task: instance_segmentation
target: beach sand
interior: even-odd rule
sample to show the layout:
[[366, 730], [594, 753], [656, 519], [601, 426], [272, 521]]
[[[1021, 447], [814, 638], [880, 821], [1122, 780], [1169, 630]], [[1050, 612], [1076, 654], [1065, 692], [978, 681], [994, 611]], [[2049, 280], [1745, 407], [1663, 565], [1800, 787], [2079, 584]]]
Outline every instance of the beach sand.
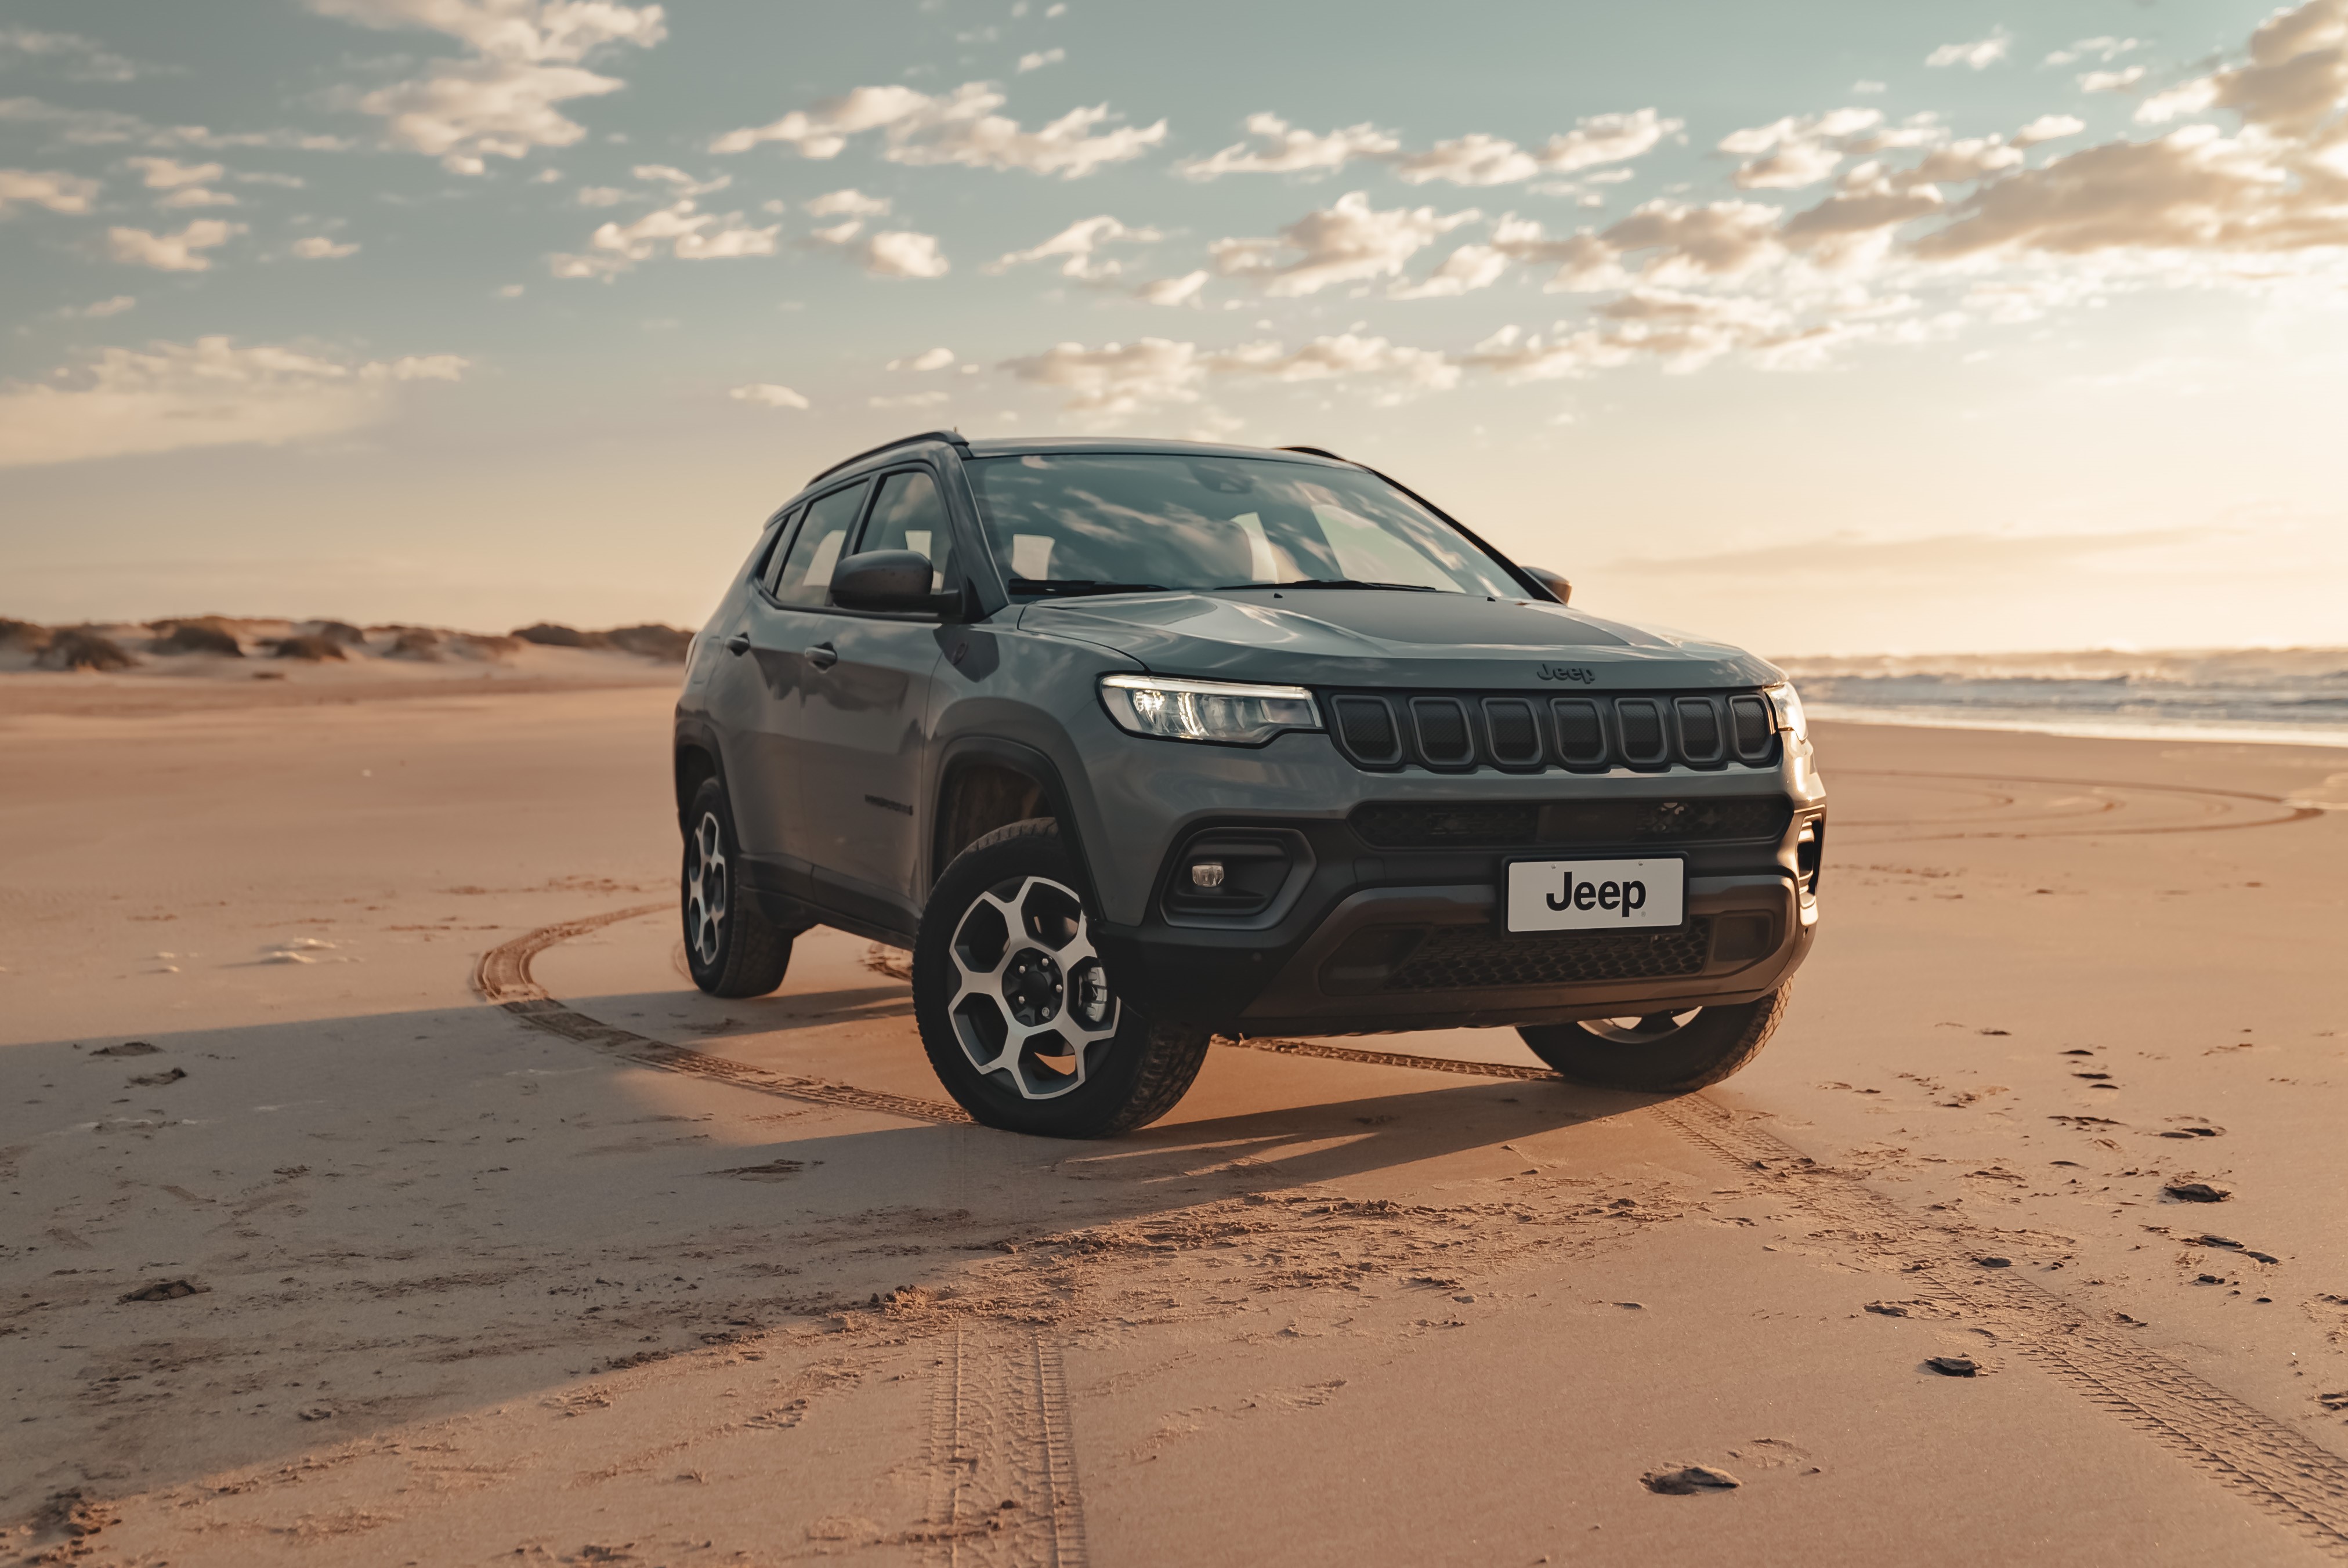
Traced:
[[[770, 1563], [830, 1556], [880, 1563], [2313, 1563], [2348, 1557], [2348, 751], [1819, 725], [1830, 803], [1822, 933], [1777, 1039], [1740, 1077], [1678, 1102], [1578, 1091], [1544, 1076], [1511, 1033], [1461, 1031], [1219, 1047], [1173, 1116], [1103, 1144], [1022, 1140], [961, 1122], [922, 1059], [898, 956], [830, 931], [806, 936], [778, 996], [722, 1002], [691, 989], [677, 945], [665, 738], [671, 677], [556, 674], [527, 681], [225, 682], [12, 674], [0, 692], [0, 1562]], [[1742, 1484], [1654, 1491], [1694, 1465]]]

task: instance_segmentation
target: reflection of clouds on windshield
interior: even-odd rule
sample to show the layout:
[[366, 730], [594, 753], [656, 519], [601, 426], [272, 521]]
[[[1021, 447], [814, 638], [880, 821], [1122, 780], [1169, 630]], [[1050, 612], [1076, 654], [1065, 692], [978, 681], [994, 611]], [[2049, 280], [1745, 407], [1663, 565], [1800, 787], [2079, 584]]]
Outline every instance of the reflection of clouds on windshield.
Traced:
[[970, 466], [991, 543], [999, 560], [1012, 557], [1014, 576], [1039, 578], [1018, 563], [1047, 559], [1056, 580], [1159, 584], [1171, 588], [1218, 588], [1272, 581], [1354, 579], [1482, 593], [1519, 591], [1498, 569], [1451, 530], [1368, 475], [1298, 471], [1302, 465], [1149, 455], [1115, 456], [1030, 455], [1009, 460], [978, 459]]

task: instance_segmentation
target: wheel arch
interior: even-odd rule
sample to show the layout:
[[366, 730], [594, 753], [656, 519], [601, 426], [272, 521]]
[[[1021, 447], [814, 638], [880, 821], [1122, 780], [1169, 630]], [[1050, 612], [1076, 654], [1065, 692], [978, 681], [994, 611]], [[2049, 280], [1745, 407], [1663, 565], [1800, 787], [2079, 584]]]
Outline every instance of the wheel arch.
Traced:
[[1043, 752], [1019, 743], [988, 737], [963, 737], [950, 743], [942, 755], [932, 803], [928, 885], [932, 886], [959, 852], [988, 833], [1019, 820], [1045, 815], [1056, 821], [1090, 894], [1097, 899], [1097, 890], [1067, 789], [1058, 769]]
[[721, 753], [715, 735], [705, 726], [679, 724], [673, 746], [673, 771], [675, 808], [680, 832], [687, 831], [686, 818], [695, 794], [705, 780], [716, 778], [724, 788], [725, 774]]

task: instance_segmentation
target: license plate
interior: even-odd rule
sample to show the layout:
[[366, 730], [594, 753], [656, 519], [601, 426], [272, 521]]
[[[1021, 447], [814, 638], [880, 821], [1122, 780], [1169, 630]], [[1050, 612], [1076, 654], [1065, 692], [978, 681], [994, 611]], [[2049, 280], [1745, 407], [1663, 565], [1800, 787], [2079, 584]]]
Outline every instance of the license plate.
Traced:
[[1677, 857], [1637, 860], [1582, 859], [1515, 862], [1507, 866], [1506, 927], [1510, 932], [1632, 929], [1682, 926], [1684, 918], [1684, 863]]

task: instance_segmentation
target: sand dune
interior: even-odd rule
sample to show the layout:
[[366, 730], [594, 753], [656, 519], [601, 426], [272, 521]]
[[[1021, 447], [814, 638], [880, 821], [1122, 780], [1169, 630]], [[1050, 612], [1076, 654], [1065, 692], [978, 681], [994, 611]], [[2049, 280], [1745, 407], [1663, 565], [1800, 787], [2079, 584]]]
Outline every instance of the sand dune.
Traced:
[[[216, 706], [218, 683], [152, 681], [145, 711], [53, 712], [39, 693], [91, 677], [22, 677], [0, 692], [0, 1164], [13, 1219], [0, 1254], [0, 1344], [15, 1419], [0, 1425], [0, 1551], [189, 1563], [965, 1561], [982, 1563], [2309, 1563], [2348, 1551], [2348, 1237], [2337, 1222], [2348, 1050], [2334, 971], [2348, 819], [2317, 804], [2340, 753], [1828, 725], [1828, 925], [1784, 1032], [1746, 1074], [1680, 1102], [1567, 1091], [1505, 1033], [1468, 1032], [1222, 1045], [1169, 1122], [1115, 1143], [1066, 1145], [974, 1129], [944, 1102], [913, 1040], [903, 978], [863, 941], [811, 934], [778, 996], [724, 1002], [693, 992], [678, 968], [661, 691], [446, 687], [430, 700]], [[530, 645], [520, 658], [617, 656]]]

